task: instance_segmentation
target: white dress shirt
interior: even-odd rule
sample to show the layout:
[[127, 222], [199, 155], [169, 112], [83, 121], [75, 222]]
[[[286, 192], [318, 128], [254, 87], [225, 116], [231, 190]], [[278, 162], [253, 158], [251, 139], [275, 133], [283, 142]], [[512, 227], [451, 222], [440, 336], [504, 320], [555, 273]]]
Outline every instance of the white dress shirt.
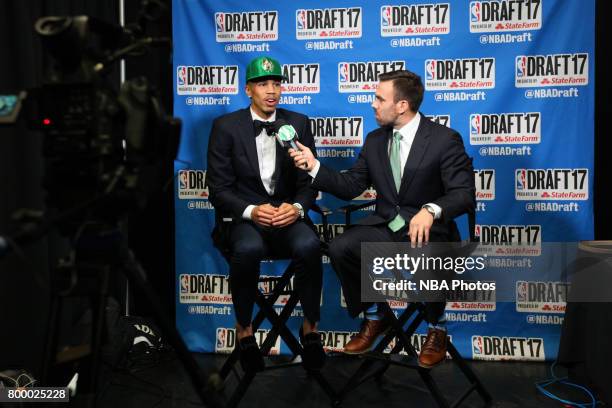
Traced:
[[[276, 159], [276, 138], [268, 135], [265, 127], [255, 139], [257, 152], [260, 177], [267, 192], [271, 197], [274, 194], [275, 186], [272, 179], [275, 171]], [[259, 116], [250, 108], [251, 115], [253, 120], [259, 120], [263, 122], [274, 122], [276, 119], [276, 110], [269, 119], [264, 119]], [[257, 206], [253, 205], [248, 205], [242, 215], [242, 219], [252, 220], [252, 210]], [[293, 203], [299, 210], [303, 211], [302, 205], [298, 203]]]
[[[276, 158], [276, 138], [268, 136], [265, 127], [255, 138], [260, 176], [265, 189], [269, 195], [273, 195], [275, 187], [272, 178], [275, 170]], [[276, 110], [269, 119], [264, 119], [259, 116], [250, 108], [251, 115], [253, 120], [259, 120], [265, 122], [272, 122], [276, 120]], [[242, 218], [247, 219], [251, 219], [251, 213], [255, 205], [250, 205], [243, 211]]]
[[[407, 160], [421, 120], [421, 115], [417, 112], [414, 118], [400, 129], [394, 129], [394, 131], [399, 131], [402, 136], [400, 143], [401, 176], [403, 179], [404, 168]], [[435, 214], [433, 219], [438, 219], [441, 217], [442, 209], [437, 205], [433, 203], [428, 203], [427, 205], [434, 209]], [[314, 179], [318, 173], [320, 167], [320, 163], [317, 159], [314, 167], [308, 174]], [[390, 139], [389, 146], [390, 146], [392, 139]]]

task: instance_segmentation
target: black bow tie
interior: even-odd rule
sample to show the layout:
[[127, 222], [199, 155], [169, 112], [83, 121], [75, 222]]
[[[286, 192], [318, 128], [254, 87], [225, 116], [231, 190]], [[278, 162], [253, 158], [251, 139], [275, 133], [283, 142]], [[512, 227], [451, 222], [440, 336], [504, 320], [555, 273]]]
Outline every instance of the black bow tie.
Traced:
[[260, 134], [263, 129], [265, 129], [268, 136], [273, 136], [273, 132], [275, 131], [275, 122], [266, 122], [258, 120], [253, 120], [253, 123], [256, 137]]

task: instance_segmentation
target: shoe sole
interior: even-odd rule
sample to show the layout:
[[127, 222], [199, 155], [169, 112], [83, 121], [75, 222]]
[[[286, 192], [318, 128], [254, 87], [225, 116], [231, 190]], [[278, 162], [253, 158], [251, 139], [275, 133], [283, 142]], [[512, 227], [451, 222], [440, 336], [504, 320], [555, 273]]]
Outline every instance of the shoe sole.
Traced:
[[359, 355], [364, 354], [370, 351], [372, 347], [369, 348], [365, 350], [356, 352], [343, 350], [343, 354], [352, 355]]
[[422, 368], [430, 369], [439, 365], [445, 361], [446, 359], [446, 357], [444, 358], [438, 362], [430, 365], [429, 364], [425, 364], [420, 361], [418, 361], [418, 366]]

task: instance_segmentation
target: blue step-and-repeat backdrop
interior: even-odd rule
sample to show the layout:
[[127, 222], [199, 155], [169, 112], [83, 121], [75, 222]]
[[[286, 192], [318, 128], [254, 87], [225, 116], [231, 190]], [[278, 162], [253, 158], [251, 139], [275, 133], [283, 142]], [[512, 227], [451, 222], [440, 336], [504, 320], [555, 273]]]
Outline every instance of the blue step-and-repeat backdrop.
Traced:
[[[310, 116], [319, 159], [338, 170], [351, 167], [368, 132], [377, 127], [371, 106], [379, 73], [406, 68], [422, 76], [426, 90], [422, 113], [460, 132], [476, 169], [477, 207], [477, 234], [486, 241], [531, 243], [584, 240], [593, 238], [594, 43], [595, 4], [593, 0], [393, 1], [301, 1], [173, 0], [175, 94], [174, 113], [183, 120], [182, 139], [176, 165], [176, 303], [178, 328], [192, 351], [229, 353], [236, 343], [227, 264], [213, 246], [210, 236], [215, 217], [205, 186], [207, 145], [212, 121], [216, 116], [248, 106], [249, 101], [244, 92], [246, 63], [256, 56], [269, 55], [279, 60], [289, 81], [283, 84], [281, 106]], [[466, 358], [541, 361], [556, 358], [565, 300], [551, 281], [542, 290], [527, 290], [538, 282], [536, 273], [532, 281], [517, 282], [517, 302], [497, 302], [487, 299], [448, 302], [446, 313], [453, 342]], [[359, 321], [348, 318], [340, 287], [328, 260], [324, 259], [321, 330], [326, 348], [339, 351], [358, 328]], [[262, 263], [262, 275], [278, 275], [285, 269], [286, 262]], [[326, 193], [319, 195], [319, 203], [332, 209], [347, 204]], [[342, 234], [342, 214], [331, 216], [331, 236]], [[302, 319], [299, 305], [289, 323], [296, 330]], [[371, 200], [377, 193], [370, 188], [353, 201]], [[412, 338], [417, 350], [424, 337], [424, 327]], [[503, 257], [495, 267], [503, 267], [517, 260]], [[272, 352], [285, 353], [287, 347], [279, 341]], [[270, 326], [264, 326], [257, 336], [262, 337]]]

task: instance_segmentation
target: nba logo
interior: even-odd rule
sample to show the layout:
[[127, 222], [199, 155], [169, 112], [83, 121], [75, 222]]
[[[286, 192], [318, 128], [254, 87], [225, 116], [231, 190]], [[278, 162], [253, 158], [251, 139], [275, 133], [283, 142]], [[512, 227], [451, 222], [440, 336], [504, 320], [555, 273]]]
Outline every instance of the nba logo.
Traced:
[[179, 189], [182, 190], [187, 189], [188, 187], [188, 171], [184, 170], [180, 170], [182, 171], [179, 171]]
[[216, 31], [219, 32], [223, 32], [224, 30], [224, 14], [222, 13], [215, 13], [215, 19]]
[[481, 13], [480, 12], [481, 6], [480, 2], [471, 2], [470, 5], [470, 21], [473, 22], [480, 22], [481, 17]]
[[523, 169], [517, 169], [516, 172], [516, 189], [519, 190], [523, 190], [527, 188], [526, 183], [526, 171]]
[[305, 29], [306, 27], [306, 15], [305, 10], [301, 9], [300, 9], [296, 11], [296, 19], [297, 29]]
[[480, 336], [474, 336], [472, 340], [472, 344], [473, 352], [474, 355], [479, 355], [483, 354], [483, 346], [482, 337]]
[[481, 229], [480, 225], [476, 225], [475, 228], [475, 236], [480, 242]]
[[343, 63], [339, 64], [339, 70], [340, 82], [348, 82], [349, 80], [349, 68], [347, 63]]
[[217, 331], [217, 350], [222, 349], [225, 347], [226, 340], [227, 336], [227, 329], [223, 328], [218, 328]]
[[480, 115], [478, 114], [471, 114], [470, 117], [470, 133], [475, 135], [480, 134], [481, 128], [481, 124]]
[[522, 77], [526, 75], [526, 57], [524, 56], [517, 56], [516, 59], [516, 77]]
[[426, 78], [427, 80], [431, 80], [436, 79], [436, 74], [435, 76], [436, 68], [436, 61], [434, 60], [426, 60], [425, 62]]
[[385, 6], [381, 7], [381, 22], [382, 26], [386, 27], [391, 25], [391, 7], [389, 6]]
[[527, 299], [527, 282], [523, 281], [519, 281], [518, 283], [517, 281], [517, 301], [521, 302], [525, 302]]
[[177, 77], [178, 85], [181, 86], [185, 85], [187, 81], [186, 74], [186, 67], [182, 66], [178, 66], [180, 67], [177, 67]]
[[187, 293], [189, 290], [189, 276], [187, 275], [181, 275], [180, 280], [180, 287], [181, 293]]

